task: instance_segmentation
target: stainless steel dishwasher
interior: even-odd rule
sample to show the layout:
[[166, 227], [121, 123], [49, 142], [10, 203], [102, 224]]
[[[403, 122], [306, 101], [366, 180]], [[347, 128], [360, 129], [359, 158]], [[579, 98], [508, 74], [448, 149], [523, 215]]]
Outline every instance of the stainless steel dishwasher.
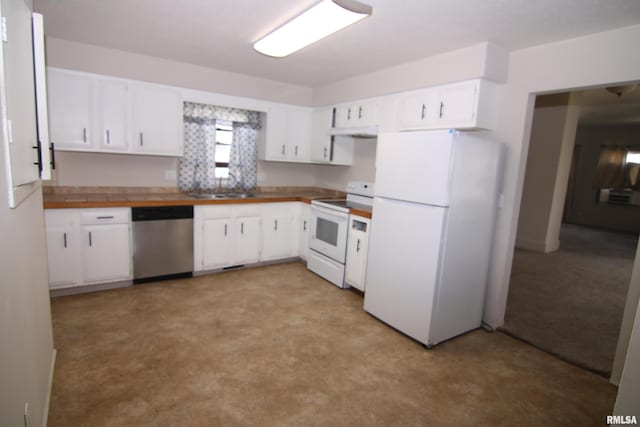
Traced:
[[150, 281], [192, 276], [193, 268], [193, 206], [164, 206], [160, 207], [133, 207], [132, 210], [134, 254], [133, 259], [133, 267], [134, 283], [142, 283]]

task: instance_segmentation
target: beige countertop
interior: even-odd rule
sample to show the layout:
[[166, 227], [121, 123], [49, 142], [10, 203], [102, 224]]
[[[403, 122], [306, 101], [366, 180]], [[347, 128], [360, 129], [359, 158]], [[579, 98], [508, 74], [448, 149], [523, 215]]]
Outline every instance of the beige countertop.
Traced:
[[[192, 205], [246, 204], [251, 203], [292, 202], [298, 201], [308, 203], [313, 199], [332, 198], [340, 198], [345, 196], [344, 192], [313, 187], [271, 187], [259, 188], [251, 192], [256, 196], [249, 198], [198, 199], [184, 192], [171, 188], [141, 187], [69, 187], [47, 186], [43, 189], [44, 209], [85, 208], [160, 206]], [[371, 218], [371, 213], [359, 208], [355, 214]]]

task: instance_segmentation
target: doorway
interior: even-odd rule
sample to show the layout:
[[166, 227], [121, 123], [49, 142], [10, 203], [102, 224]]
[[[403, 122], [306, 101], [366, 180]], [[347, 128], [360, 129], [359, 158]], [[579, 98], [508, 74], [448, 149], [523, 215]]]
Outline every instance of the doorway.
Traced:
[[508, 333], [558, 357], [607, 377], [611, 375], [640, 228], [640, 206], [614, 204], [599, 200], [594, 180], [600, 147], [609, 141], [640, 140], [640, 124], [630, 120], [640, 101], [640, 90], [632, 97], [626, 94], [624, 99], [601, 89], [587, 91], [538, 96], [534, 114], [513, 264], [503, 330]]

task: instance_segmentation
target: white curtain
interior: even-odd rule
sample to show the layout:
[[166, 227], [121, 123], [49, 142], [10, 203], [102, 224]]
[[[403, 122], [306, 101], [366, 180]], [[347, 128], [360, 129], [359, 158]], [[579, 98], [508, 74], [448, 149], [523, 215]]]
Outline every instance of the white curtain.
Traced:
[[179, 161], [178, 186], [181, 191], [214, 190], [216, 185], [215, 174], [215, 119], [204, 119], [184, 116], [184, 155]]
[[247, 191], [255, 189], [257, 185], [257, 151], [256, 144], [258, 131], [253, 127], [245, 123], [233, 122], [233, 140], [230, 154], [229, 167], [230, 177], [232, 181], [233, 188]]
[[233, 139], [229, 161], [230, 181], [230, 187], [245, 190], [255, 189], [257, 182], [257, 161], [256, 148], [258, 131], [261, 127], [261, 113], [254, 111], [210, 105], [184, 102], [184, 155], [179, 161], [179, 168], [178, 185], [181, 191], [205, 190], [215, 190], [216, 186], [215, 171], [215, 154], [216, 132], [215, 127], [216, 121], [225, 121], [233, 123]]

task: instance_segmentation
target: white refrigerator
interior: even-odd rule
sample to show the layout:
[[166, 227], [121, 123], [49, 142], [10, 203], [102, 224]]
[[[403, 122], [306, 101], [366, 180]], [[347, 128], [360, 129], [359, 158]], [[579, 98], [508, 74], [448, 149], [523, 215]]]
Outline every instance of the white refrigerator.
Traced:
[[375, 192], [367, 266], [364, 308], [370, 314], [428, 347], [481, 326], [481, 322], [500, 186], [503, 152], [502, 144], [483, 138], [479, 133], [441, 130], [379, 134], [377, 143]]

